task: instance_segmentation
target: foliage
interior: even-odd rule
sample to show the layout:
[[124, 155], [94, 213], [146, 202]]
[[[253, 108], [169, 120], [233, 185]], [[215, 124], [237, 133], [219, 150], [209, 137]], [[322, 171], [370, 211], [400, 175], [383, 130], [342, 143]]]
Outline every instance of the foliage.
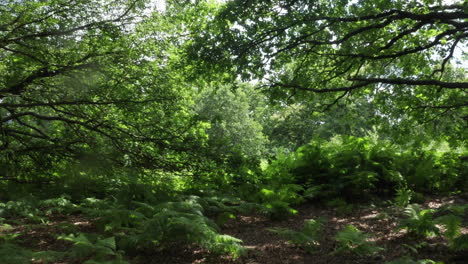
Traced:
[[452, 249], [460, 251], [468, 249], [468, 234], [464, 234], [454, 238], [451, 243]]
[[348, 252], [354, 253], [360, 255], [372, 255], [384, 249], [374, 245], [372, 242], [367, 241], [369, 236], [362, 232], [352, 225], [347, 225], [344, 229], [338, 232], [335, 238], [338, 242], [338, 247], [336, 250], [337, 253]]
[[302, 230], [296, 231], [290, 229], [284, 228], [269, 228], [268, 230], [277, 234], [287, 239], [292, 243], [303, 248], [309, 252], [313, 252], [320, 244], [320, 242], [323, 238], [323, 226], [325, 219], [321, 218], [316, 220], [312, 219], [306, 220]]
[[[450, 153], [446, 150], [439, 152], [429, 148], [423, 151], [417, 150], [420, 146], [410, 146], [404, 151], [405, 147], [397, 145], [385, 140], [381, 140], [371, 137], [360, 138], [344, 136], [338, 136], [328, 141], [316, 139], [287, 155], [280, 155], [264, 169], [264, 175], [272, 182], [284, 184], [291, 183], [298, 184], [304, 187], [303, 196], [306, 198], [324, 200], [338, 197], [347, 200], [368, 199], [374, 196], [385, 197], [392, 196], [396, 193], [401, 206], [410, 201], [408, 186], [415, 190], [429, 192], [441, 192], [456, 188], [463, 188], [466, 175], [461, 157], [463, 153]], [[426, 162], [416, 162], [424, 159]]]
[[[254, 114], [260, 114], [257, 109], [260, 107], [260, 95], [257, 95], [253, 87], [246, 84], [235, 84], [231, 86], [221, 85], [218, 87], [204, 87], [197, 99], [195, 108], [198, 118], [210, 124], [210, 127], [205, 131], [208, 135], [208, 142], [209, 150], [215, 159], [229, 158], [234, 159], [236, 155], [243, 155], [245, 159], [259, 159], [264, 154], [265, 150], [266, 139], [262, 133], [262, 127], [255, 118]], [[232, 167], [239, 164], [231, 164]]]
[[413, 191], [403, 188], [401, 188], [397, 190], [395, 198], [395, 204], [400, 207], [403, 208], [407, 207], [409, 204], [413, 195]]
[[336, 198], [328, 201], [324, 204], [328, 207], [335, 208], [336, 212], [340, 215], [347, 215], [353, 212], [354, 211], [356, 206], [354, 204], [350, 204], [348, 203], [344, 200], [340, 198]]
[[32, 201], [28, 199], [23, 200], [13, 201], [9, 201], [6, 203], [0, 203], [0, 216], [3, 217], [8, 218], [23, 217], [27, 219], [32, 222], [38, 223], [46, 221], [42, 215], [42, 212], [38, 209]]
[[93, 219], [95, 223], [106, 236], [79, 233], [74, 225], [57, 225], [62, 232], [70, 231], [74, 233], [60, 236], [59, 238], [74, 243], [67, 256], [75, 259], [99, 261], [108, 260], [110, 256], [115, 258], [116, 263], [123, 263], [123, 254], [136, 252], [157, 246], [162, 249], [171, 246], [174, 242], [190, 244], [195, 243], [215, 253], [229, 253], [236, 257], [244, 253], [244, 249], [241, 245], [242, 241], [233, 237], [219, 233], [219, 229], [213, 221], [204, 216], [202, 204], [210, 210], [220, 212], [235, 212], [242, 211], [242, 207], [238, 205], [227, 206], [213, 198], [204, 199], [194, 196], [190, 196], [178, 201], [161, 202], [154, 204], [138, 201], [134, 201], [129, 204], [113, 199], [106, 199], [86, 198], [76, 205], [64, 196], [39, 201], [32, 199], [2, 204], [2, 215], [8, 219], [15, 217], [23, 217], [30, 220], [38, 220], [47, 219], [46, 215], [60, 213], [79, 213]]
[[96, 174], [108, 173], [117, 168], [127, 167], [178, 170], [185, 165], [177, 159], [190, 150], [189, 145], [200, 145], [197, 140], [204, 130], [193, 119], [190, 106], [194, 104], [188, 89], [182, 91], [179, 86], [183, 78], [171, 71], [171, 66], [159, 67], [171, 60], [168, 40], [149, 41], [149, 37], [165, 30], [163, 25], [157, 26], [161, 19], [158, 13], [143, 15], [149, 0], [119, 0], [107, 5], [105, 1], [35, 1], [19, 1], [0, 5], [1, 14], [0, 23], [3, 34], [0, 38], [2, 44], [0, 69], [2, 69], [0, 96], [2, 173], [7, 178], [31, 181], [51, 181], [49, 177], [41, 179], [43, 175], [72, 173], [69, 169]]
[[303, 189], [300, 186], [292, 184], [287, 184], [280, 186], [265, 186], [269, 188], [263, 188], [259, 191], [257, 200], [261, 201], [262, 208], [261, 206], [260, 212], [267, 215], [274, 220], [279, 220], [284, 219], [297, 213], [297, 211], [289, 206], [292, 204], [297, 204], [301, 199], [297, 192]]
[[107, 201], [93, 200], [84, 211], [91, 216], [98, 217], [97, 221], [103, 230], [117, 235], [117, 243], [118, 247], [130, 252], [147, 249], [156, 246], [162, 248], [169, 247], [173, 242], [195, 243], [215, 253], [229, 253], [235, 256], [240, 256], [245, 249], [239, 244], [243, 241], [227, 235], [219, 234], [219, 230], [214, 222], [203, 215], [203, 208], [198, 201], [200, 198], [192, 196], [180, 201], [166, 202], [153, 205], [142, 202], [133, 202], [131, 208], [127, 208], [121, 205]]
[[0, 258], [2, 259], [2, 263], [9, 264], [23, 264], [30, 263], [31, 260], [39, 260], [43, 263], [55, 263], [53, 262], [60, 258], [63, 256], [58, 252], [42, 251], [38, 252], [34, 252], [28, 249], [23, 248], [15, 245], [6, 243], [0, 246]]
[[452, 243], [455, 238], [461, 234], [460, 232], [461, 228], [462, 219], [458, 216], [449, 214], [449, 215], [442, 216], [435, 219], [434, 221], [441, 224], [445, 227], [445, 232], [443, 233], [447, 240]]
[[411, 204], [405, 208], [404, 212], [407, 218], [401, 220], [400, 222], [399, 229], [407, 229], [409, 234], [418, 237], [423, 237], [432, 236], [440, 233], [439, 229], [436, 226], [436, 224], [433, 219], [433, 209], [421, 209], [419, 205], [415, 204]]
[[449, 243], [449, 247], [455, 250], [463, 250], [468, 248], [468, 236], [461, 233], [461, 229], [463, 224], [463, 219], [468, 211], [466, 210], [468, 207], [466, 204], [461, 206], [450, 206], [446, 208], [439, 209], [444, 215], [437, 217], [434, 221], [439, 224], [443, 225], [445, 230], [443, 234]]
[[[319, 202], [345, 215], [354, 211], [360, 202], [392, 203], [408, 209], [400, 227], [421, 238], [443, 231], [451, 250], [466, 250], [466, 235], [462, 233], [466, 207], [448, 207], [436, 212], [408, 204], [422, 201], [426, 195], [461, 193], [468, 190], [466, 135], [466, 67], [456, 61], [467, 57], [456, 53], [467, 41], [466, 4], [459, 0], [447, 6], [440, 1], [306, 0], [234, 1], [72, 0], [0, 1], [0, 219], [1, 227], [0, 262], [28, 263], [34, 258], [39, 262], [67, 261], [85, 263], [125, 263], [126, 257], [179, 246], [196, 245], [215, 254], [230, 254], [237, 258], [245, 252], [241, 240], [222, 233], [219, 227], [242, 215], [262, 215], [278, 221], [297, 214], [301, 204]], [[15, 224], [29, 231], [40, 226], [63, 234], [59, 237], [70, 247], [68, 252], [37, 251], [21, 247], [27, 235], [7, 229]], [[353, 252], [359, 255], [373, 254], [381, 249], [366, 241], [367, 235], [351, 225], [337, 234], [338, 252]], [[322, 220], [308, 220], [301, 231], [271, 229], [310, 252], [320, 244]], [[60, 221], [57, 217], [82, 217], [96, 228], [96, 234], [82, 233], [82, 226]]]
[[[463, 1], [456, 1], [451, 5], [444, 5], [439, 1], [383, 1], [376, 3], [372, 0], [356, 1], [340, 1], [275, 0], [271, 1], [230, 1], [210, 11], [214, 15], [192, 30], [195, 40], [188, 45], [188, 57], [197, 65], [202, 66], [200, 72], [233, 71], [246, 80], [252, 79], [261, 81], [272, 96], [282, 100], [293, 97], [305, 98], [317, 103], [317, 108], [326, 109], [350, 98], [364, 98], [373, 102], [381, 112], [398, 118], [407, 117], [413, 121], [420, 119], [438, 120], [430, 124], [453, 129], [455, 137], [467, 139], [462, 130], [467, 127], [464, 121], [466, 103], [466, 70], [457, 60], [454, 51], [467, 43], [466, 25], [453, 24], [451, 19], [465, 19], [465, 6]], [[454, 122], [450, 124], [443, 122], [446, 117]]]
[[387, 264], [443, 264], [443, 262], [434, 261], [429, 259], [420, 260], [416, 260], [416, 261], [410, 258], [406, 257], [404, 258], [400, 258], [392, 261], [386, 262], [384, 263]]
[[53, 263], [58, 260], [63, 258], [63, 252], [47, 251], [34, 251], [20, 246], [10, 242], [4, 242], [0, 243], [0, 258], [4, 264], [22, 264], [31, 263], [31, 260], [41, 261], [41, 263]]
[[416, 145], [414, 149], [409, 149], [403, 153], [399, 163], [402, 175], [405, 175], [409, 188], [415, 191], [424, 192], [446, 192], [453, 189], [456, 186], [464, 187], [468, 175], [464, 169], [467, 164], [463, 160], [464, 153], [459, 153], [455, 150], [448, 150], [442, 141], [440, 144], [421, 146]]
[[276, 154], [278, 151], [291, 152], [317, 138], [328, 140], [337, 135], [351, 135], [361, 137], [368, 135], [369, 131], [377, 131], [384, 135], [389, 132], [384, 129], [387, 125], [388, 120], [378, 115], [375, 111], [375, 106], [364, 100], [347, 101], [343, 104], [336, 107], [331, 107], [325, 111], [318, 111], [317, 106], [320, 102], [318, 99], [311, 102], [304, 102], [293, 98], [289, 98], [285, 101], [282, 97], [273, 101], [270, 97], [270, 103], [265, 110], [266, 116], [262, 121], [264, 134], [268, 136], [269, 142], [270, 152]]
[[59, 239], [72, 242], [73, 246], [71, 248], [67, 253], [71, 258], [84, 260], [92, 256], [92, 260], [88, 260], [84, 262], [88, 264], [95, 263], [102, 263], [98, 261], [106, 260], [109, 256], [113, 256], [117, 259], [111, 263], [118, 264], [125, 264], [129, 262], [123, 261], [121, 252], [117, 252], [116, 246], [115, 237], [101, 238], [98, 236], [94, 236], [90, 235], [80, 234], [76, 236], [72, 234], [65, 236], [60, 236]]

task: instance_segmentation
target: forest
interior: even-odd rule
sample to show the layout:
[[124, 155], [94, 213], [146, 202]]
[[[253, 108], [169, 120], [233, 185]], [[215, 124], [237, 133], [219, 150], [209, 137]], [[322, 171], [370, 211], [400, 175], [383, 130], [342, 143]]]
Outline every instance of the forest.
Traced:
[[468, 1], [457, 0], [0, 0], [0, 264], [178, 264], [201, 263], [264, 264], [311, 263], [456, 264], [468, 263]]

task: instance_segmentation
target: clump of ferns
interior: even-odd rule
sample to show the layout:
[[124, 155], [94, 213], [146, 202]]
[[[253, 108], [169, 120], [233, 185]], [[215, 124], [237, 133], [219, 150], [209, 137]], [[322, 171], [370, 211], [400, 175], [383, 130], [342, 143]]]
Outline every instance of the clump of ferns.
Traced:
[[468, 249], [468, 234], [462, 234], [461, 231], [462, 227], [463, 219], [468, 212], [468, 205], [463, 205], [459, 206], [450, 206], [445, 210], [440, 210], [444, 215], [437, 217], [434, 221], [438, 224], [444, 227], [443, 235], [446, 239], [450, 248], [455, 251], [464, 250]]
[[142, 250], [153, 249], [164, 249], [175, 243], [181, 244], [196, 244], [214, 253], [222, 254], [227, 253], [235, 257], [242, 255], [244, 250], [239, 239], [220, 233], [217, 225], [211, 220], [205, 216], [201, 198], [196, 196], [189, 196], [177, 201], [164, 202], [155, 204], [133, 201], [129, 207], [114, 201], [107, 201], [95, 199], [87, 199], [82, 206], [86, 208], [85, 213], [96, 218], [96, 222], [104, 231], [116, 237], [117, 248], [122, 249], [126, 252], [135, 253]]
[[[406, 207], [405, 212], [406, 218], [400, 221], [399, 229], [406, 229], [409, 235], [418, 238], [424, 238], [437, 235], [442, 235], [447, 239], [449, 247], [453, 250], [461, 250], [468, 249], [468, 234], [461, 234], [462, 218], [465, 213], [465, 206], [459, 206], [448, 209], [449, 213], [443, 215], [434, 219], [433, 215], [437, 212], [432, 209], [421, 209], [417, 204], [413, 204]], [[443, 230], [442, 230], [438, 227], [443, 227]]]
[[155, 247], [164, 248], [175, 242], [183, 242], [189, 244], [194, 243], [214, 253], [221, 254], [228, 253], [237, 258], [245, 252], [245, 248], [241, 245], [242, 241], [234, 237], [228, 235], [220, 234], [219, 229], [215, 223], [203, 215], [203, 208], [197, 201], [197, 197], [190, 197], [183, 201], [161, 203], [155, 206], [144, 203], [137, 203], [141, 206], [134, 211], [144, 215], [145, 219], [139, 227], [131, 230], [121, 237], [120, 244], [125, 248], [131, 247], [135, 248]]
[[404, 211], [406, 218], [402, 219], [398, 227], [398, 230], [404, 229], [407, 230], [409, 236], [417, 238], [424, 238], [432, 236], [439, 235], [440, 231], [435, 222], [433, 218], [434, 210], [432, 209], [422, 209], [419, 205], [415, 204], [411, 204], [406, 207]]

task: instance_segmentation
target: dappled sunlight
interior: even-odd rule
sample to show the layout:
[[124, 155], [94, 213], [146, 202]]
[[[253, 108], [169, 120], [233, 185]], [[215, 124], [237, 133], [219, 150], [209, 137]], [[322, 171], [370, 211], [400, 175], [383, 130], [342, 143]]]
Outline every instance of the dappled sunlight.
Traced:
[[319, 0], [0, 0], [0, 264], [89, 264], [93, 263], [124, 264], [375, 264], [418, 263], [457, 264], [467, 262], [468, 228], [467, 59], [461, 51], [468, 47], [466, 0], [403, 0]]

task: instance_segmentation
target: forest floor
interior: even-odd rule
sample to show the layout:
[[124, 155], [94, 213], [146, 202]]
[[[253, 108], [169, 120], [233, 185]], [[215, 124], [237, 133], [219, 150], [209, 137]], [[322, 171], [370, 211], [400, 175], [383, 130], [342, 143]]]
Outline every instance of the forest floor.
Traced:
[[[322, 207], [310, 204], [306, 204], [297, 208], [298, 214], [282, 221], [273, 221], [263, 216], [249, 215], [241, 215], [228, 221], [222, 228], [222, 232], [240, 239], [247, 250], [245, 256], [235, 259], [229, 256], [214, 255], [196, 246], [176, 246], [161, 251], [145, 252], [127, 260], [131, 263], [141, 264], [164, 263], [170, 264], [223, 263], [263, 264], [314, 263], [318, 264], [347, 263], [382, 263], [403, 257], [408, 256], [416, 260], [429, 259], [447, 264], [455, 264], [468, 263], [468, 251], [455, 252], [450, 251], [444, 238], [437, 236], [420, 240], [416, 240], [408, 236], [405, 230], [398, 230], [397, 226], [401, 217], [401, 211], [392, 206], [384, 207], [355, 207], [351, 210], [346, 211]], [[72, 244], [56, 238], [62, 225], [67, 223], [79, 227], [80, 232], [91, 233], [98, 233], [97, 228], [93, 222], [79, 215], [56, 215], [51, 216], [47, 224], [23, 225], [20, 218], [7, 229], [0, 229], [0, 236], [18, 234], [17, 238], [21, 246], [35, 250], [41, 250], [66, 251]], [[327, 219], [324, 229], [324, 239], [313, 253], [309, 253], [267, 229], [276, 227], [300, 230], [306, 220], [320, 217]], [[368, 239], [384, 249], [373, 256], [361, 256], [354, 254], [336, 254], [337, 243], [334, 238], [337, 232], [347, 225], [352, 225], [372, 236]], [[449, 197], [433, 197], [426, 200], [421, 207], [436, 209], [449, 204], [458, 205], [468, 204], [468, 196], [451, 196]], [[468, 219], [464, 219], [462, 233], [468, 233], [467, 223]], [[54, 264], [79, 263], [71, 259], [67, 261], [53, 262]], [[43, 263], [40, 261], [32, 261], [36, 264]]]
[[[405, 230], [396, 230], [402, 216], [395, 207], [369, 207], [355, 208], [351, 211], [343, 212], [339, 209], [329, 209], [318, 205], [305, 204], [298, 208], [298, 214], [283, 221], [273, 221], [263, 216], [240, 216], [224, 225], [222, 232], [243, 240], [243, 244], [248, 250], [246, 255], [237, 259], [224, 256], [211, 256], [200, 249], [187, 248], [182, 252], [175, 249], [166, 251], [153, 256], [153, 262], [142, 262], [140, 263], [211, 263], [276, 264], [303, 263], [307, 264], [358, 263], [382, 263], [407, 256], [417, 260], [424, 259], [429, 259], [449, 264], [468, 263], [468, 251], [456, 252], [450, 251], [444, 238], [437, 236], [421, 240], [416, 240], [407, 235]], [[324, 240], [315, 252], [309, 253], [299, 247], [292, 244], [285, 239], [267, 229], [276, 227], [300, 230], [306, 220], [318, 218], [322, 217], [328, 220], [325, 225]], [[371, 257], [352, 254], [334, 254], [337, 244], [334, 238], [337, 232], [347, 225], [353, 225], [363, 232], [371, 234], [370, 241], [374, 241], [378, 246], [385, 249]], [[467, 197], [455, 196], [448, 197], [434, 197], [426, 200], [420, 207], [425, 208], [438, 209], [445, 205], [463, 205], [468, 203]], [[460, 231], [464, 234], [468, 233], [468, 228], [464, 228]], [[463, 219], [465, 227], [468, 219]]]

